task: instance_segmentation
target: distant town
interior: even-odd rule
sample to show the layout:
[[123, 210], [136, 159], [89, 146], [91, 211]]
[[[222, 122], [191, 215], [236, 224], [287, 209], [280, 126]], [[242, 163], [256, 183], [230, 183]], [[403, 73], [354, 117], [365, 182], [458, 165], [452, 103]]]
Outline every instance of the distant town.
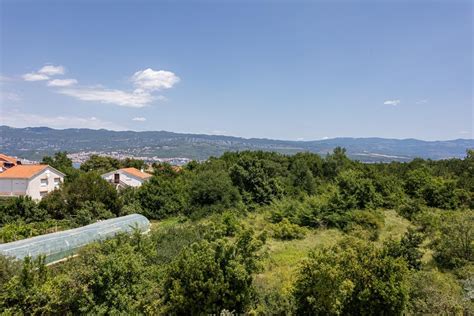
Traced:
[[[103, 157], [109, 157], [114, 158], [119, 160], [123, 160], [127, 158], [142, 160], [147, 164], [158, 163], [169, 163], [170, 165], [181, 166], [191, 161], [193, 159], [183, 157], [163, 158], [155, 156], [151, 157], [131, 155], [116, 151], [109, 152], [97, 151], [82, 151], [80, 152], [67, 154], [72, 161], [75, 167], [79, 167], [82, 163], [86, 161], [93, 155], [97, 155]], [[21, 157], [16, 157], [24, 164], [38, 164], [39, 161], [29, 159]]]
[[193, 159], [182, 157], [166, 158], [162, 158], [155, 156], [151, 157], [131, 155], [116, 151], [109, 152], [97, 151], [80, 151], [82, 152], [72, 153], [68, 154], [68, 156], [73, 162], [73, 164], [81, 164], [89, 159], [91, 155], [96, 155], [104, 157], [109, 157], [114, 158], [119, 160], [123, 160], [129, 158], [140, 160], [150, 164], [155, 162], [164, 163], [168, 163], [174, 165], [181, 166], [191, 161]]

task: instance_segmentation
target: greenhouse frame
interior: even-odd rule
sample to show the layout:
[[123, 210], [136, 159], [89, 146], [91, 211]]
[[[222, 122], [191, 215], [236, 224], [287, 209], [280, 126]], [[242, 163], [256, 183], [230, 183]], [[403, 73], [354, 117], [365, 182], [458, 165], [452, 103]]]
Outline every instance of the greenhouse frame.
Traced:
[[107, 239], [113, 237], [117, 234], [122, 233], [130, 233], [136, 229], [143, 233], [147, 233], [150, 229], [150, 223], [146, 217], [138, 214], [132, 214], [126, 216], [105, 220], [85, 226], [73, 229], [43, 235], [8, 243], [0, 244], [0, 254], [18, 259], [23, 259], [28, 256], [35, 258], [44, 255], [46, 264], [51, 264], [63, 260], [73, 255], [82, 247], [93, 242]]

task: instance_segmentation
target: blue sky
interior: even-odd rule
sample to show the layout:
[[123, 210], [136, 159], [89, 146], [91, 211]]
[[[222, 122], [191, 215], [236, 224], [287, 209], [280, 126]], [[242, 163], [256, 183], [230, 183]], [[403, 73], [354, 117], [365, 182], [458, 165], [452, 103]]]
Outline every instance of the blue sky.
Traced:
[[346, 136], [434, 139], [473, 138], [473, 98], [472, 3], [468, 1], [226, 1], [159, 2], [155, 1], [24, 1], [1, 0], [1, 86], [0, 124], [19, 126], [81, 127], [136, 130], [157, 130], [283, 139], [308, 140]]

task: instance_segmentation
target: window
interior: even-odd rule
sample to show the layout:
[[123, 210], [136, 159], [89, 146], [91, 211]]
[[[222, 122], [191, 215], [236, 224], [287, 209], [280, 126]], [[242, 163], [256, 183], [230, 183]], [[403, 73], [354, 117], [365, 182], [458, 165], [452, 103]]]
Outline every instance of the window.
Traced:
[[41, 191], [40, 194], [41, 197], [47, 196], [45, 195], [49, 192], [47, 191]]
[[48, 179], [41, 179], [41, 187], [44, 187], [48, 185]]
[[119, 183], [120, 181], [120, 174], [116, 173], [115, 175], [114, 173], [114, 183]]
[[61, 181], [60, 178], [54, 178], [54, 182], [55, 186], [59, 185]]

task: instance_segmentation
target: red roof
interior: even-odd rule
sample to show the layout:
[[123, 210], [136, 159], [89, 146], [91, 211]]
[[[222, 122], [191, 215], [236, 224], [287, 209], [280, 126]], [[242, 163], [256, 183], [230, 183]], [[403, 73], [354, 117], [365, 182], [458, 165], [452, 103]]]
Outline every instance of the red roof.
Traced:
[[133, 176], [137, 177], [141, 179], [147, 179], [153, 176], [149, 173], [143, 172], [135, 168], [131, 167], [132, 168], [124, 168], [120, 169], [120, 170]]
[[47, 168], [48, 168], [48, 165], [17, 165], [8, 169], [1, 173], [0, 174], [0, 179], [9, 178], [24, 179], [28, 179], [32, 177]]
[[16, 158], [9, 156], [0, 153], [0, 161], [8, 162], [12, 163], [16, 165], [18, 160]]

